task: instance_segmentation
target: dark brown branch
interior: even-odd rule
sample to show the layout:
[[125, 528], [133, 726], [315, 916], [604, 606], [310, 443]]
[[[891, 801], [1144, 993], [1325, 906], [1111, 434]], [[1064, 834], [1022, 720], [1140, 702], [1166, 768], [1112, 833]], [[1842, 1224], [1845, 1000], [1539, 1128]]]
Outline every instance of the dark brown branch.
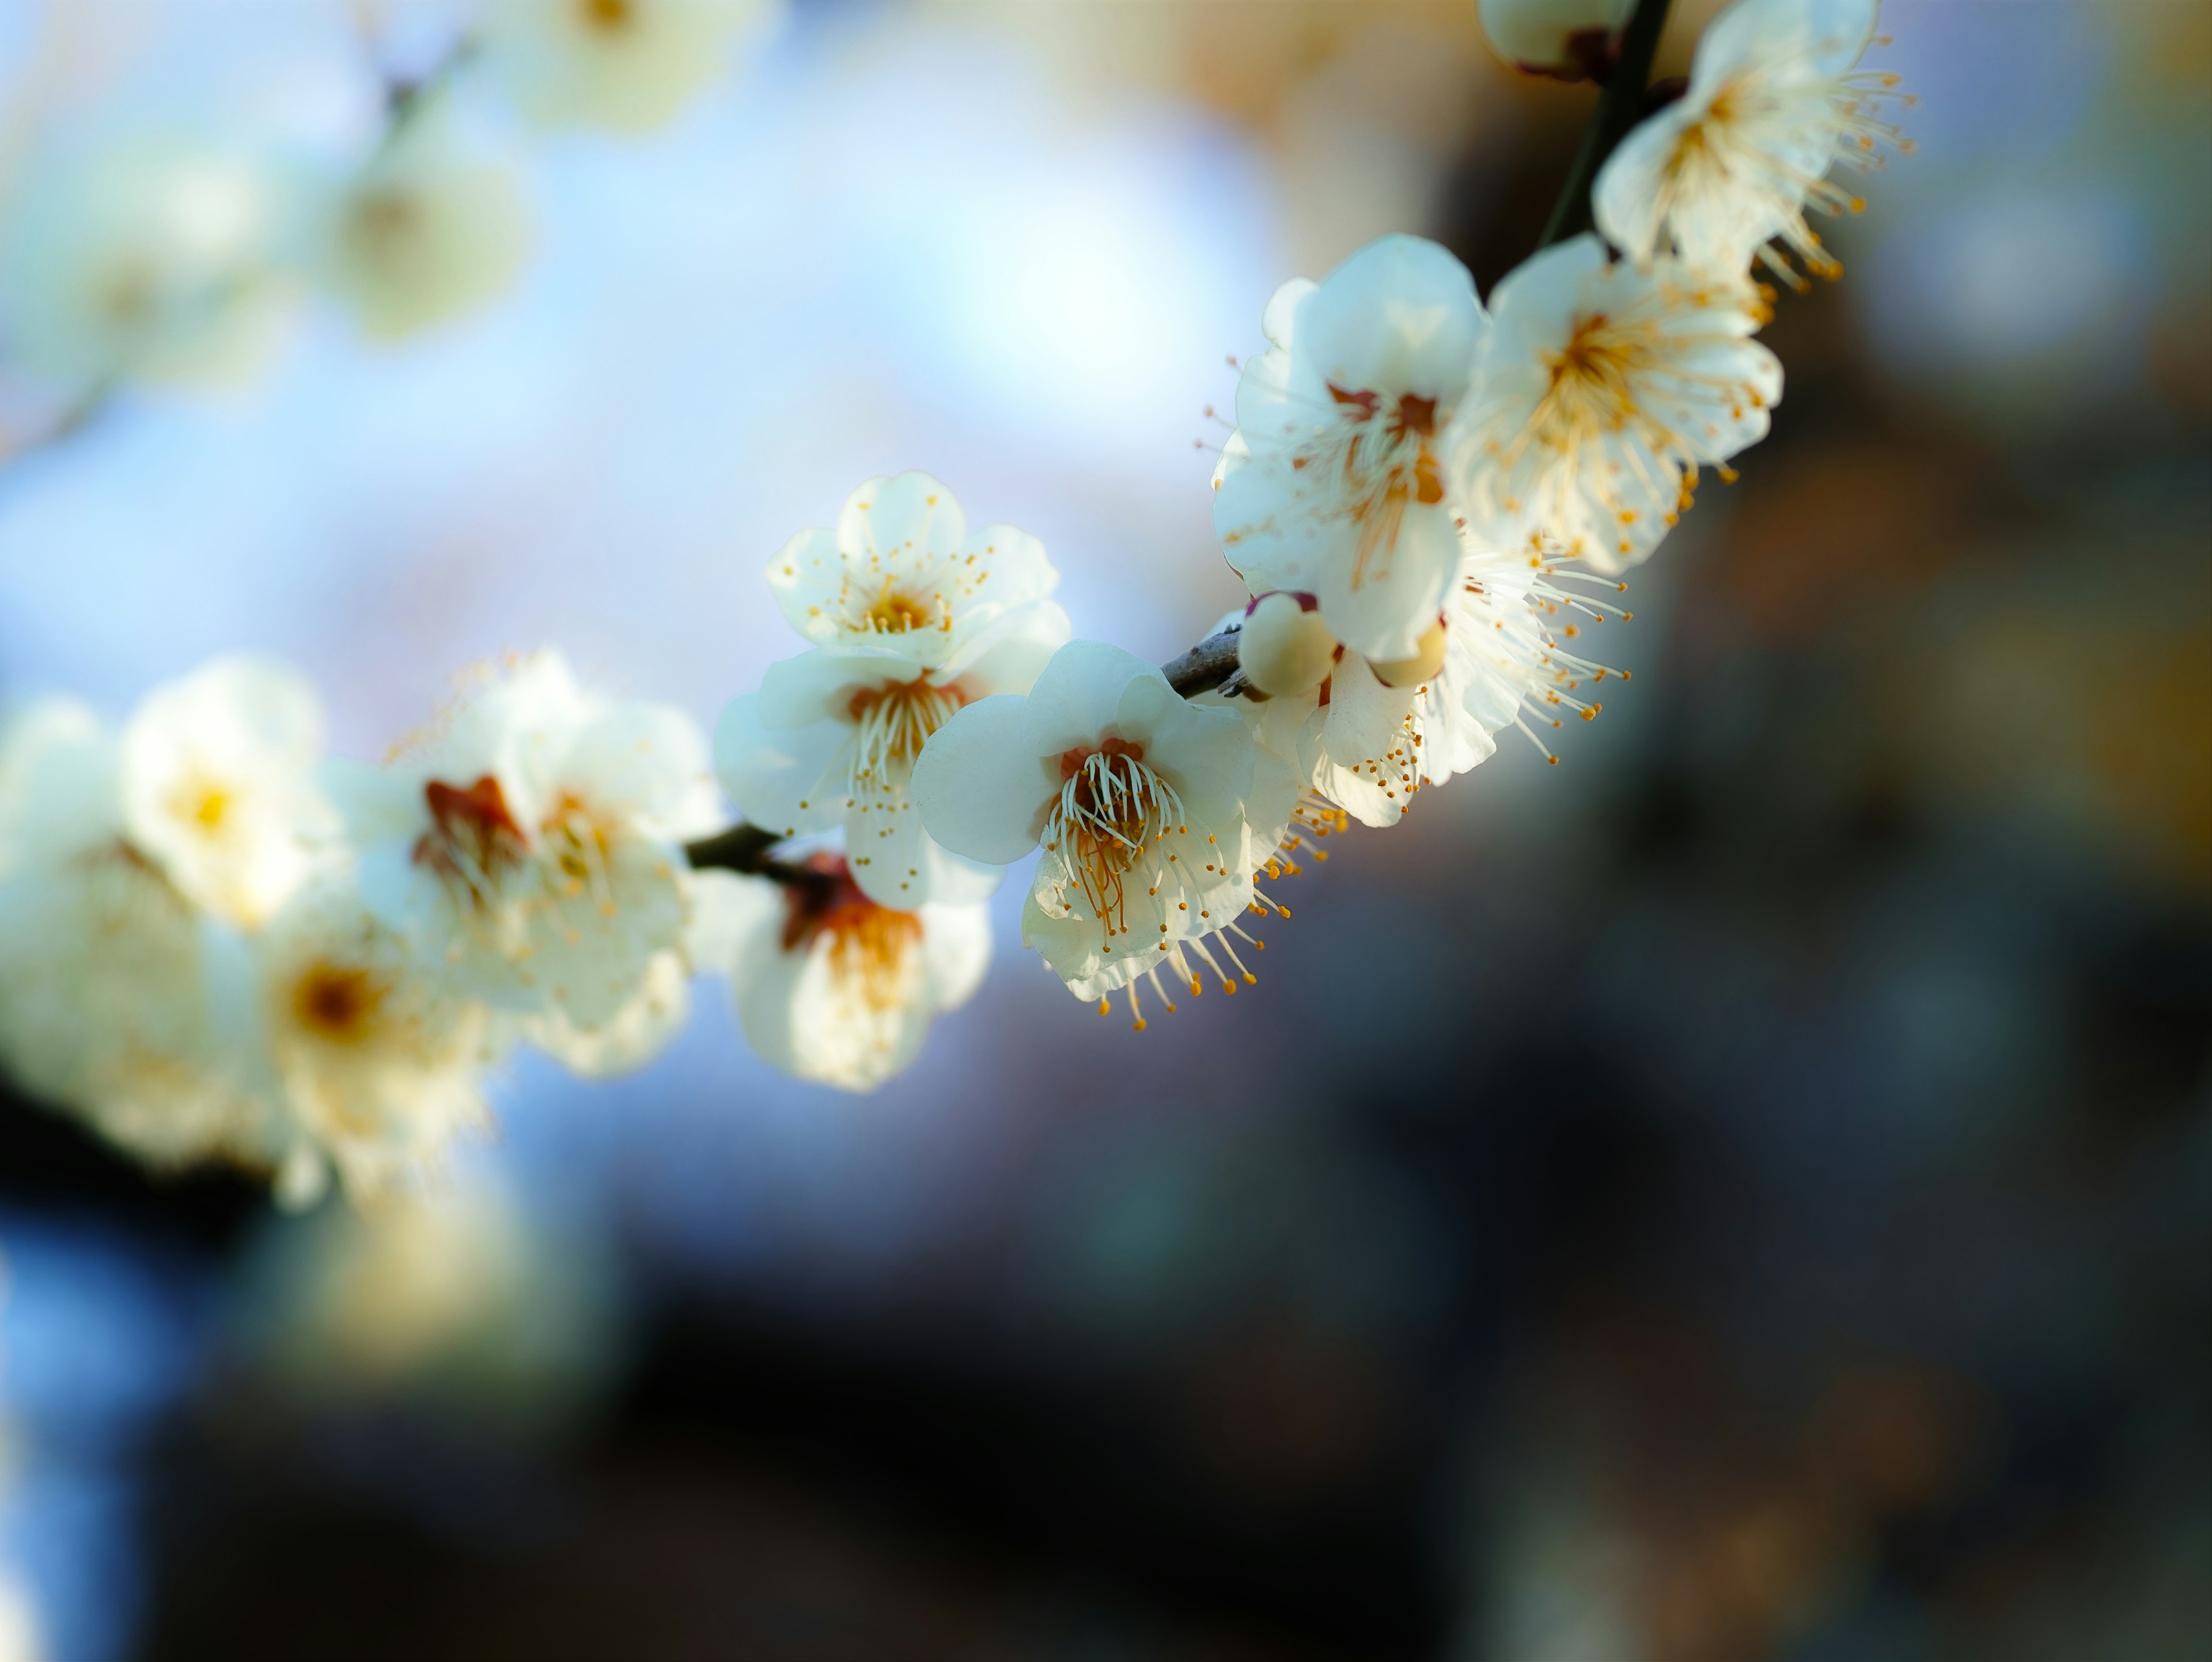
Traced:
[[1667, 18], [1670, 0], [1639, 0], [1623, 32], [1620, 51], [1606, 81], [1604, 89], [1539, 246], [1546, 248], [1592, 228], [1594, 222], [1591, 196], [1599, 172], [1617, 146], [1647, 113], [1646, 90], [1651, 67]]

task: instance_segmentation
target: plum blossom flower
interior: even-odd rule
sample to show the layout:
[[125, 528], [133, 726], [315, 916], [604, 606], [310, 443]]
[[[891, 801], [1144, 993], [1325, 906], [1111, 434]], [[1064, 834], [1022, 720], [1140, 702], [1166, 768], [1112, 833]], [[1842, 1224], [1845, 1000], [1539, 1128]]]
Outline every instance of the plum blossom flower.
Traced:
[[1828, 212], [1860, 211], [1864, 201], [1826, 178], [1838, 159], [1863, 169], [1878, 164], [1884, 146], [1907, 152], [1911, 146], [1881, 113], [1883, 102], [1898, 98], [1894, 74], [1860, 72], [1856, 66], [1876, 27], [1877, 0], [1739, 0], [1710, 25], [1699, 42], [1686, 95], [1647, 119], [1619, 145], [1601, 172], [1592, 196], [1597, 224], [1610, 242], [1642, 264], [1672, 254], [1694, 271], [1739, 277], [1756, 258], [1786, 280], [1802, 284], [1785, 257], [1769, 245], [1777, 238], [1811, 271], [1832, 277], [1841, 271], [1804, 218], [1808, 204]]
[[[915, 794], [931, 833], [948, 847], [988, 863], [1008, 864], [1035, 847], [1043, 849], [1024, 912], [1024, 936], [1079, 998], [1100, 998], [1157, 971], [1190, 979], [1185, 953], [1208, 938], [1242, 933], [1239, 917], [1255, 904], [1255, 877], [1282, 843], [1297, 792], [1288, 770], [1260, 752], [1235, 713], [1185, 702], [1155, 667], [1112, 646], [1076, 641], [1057, 652], [1029, 694], [992, 697], [963, 709], [932, 740], [915, 771]], [[1225, 939], [1218, 943], [1249, 978]]]
[[1612, 65], [1616, 37], [1632, 9], [1633, 0], [1480, 0], [1478, 9], [1484, 32], [1499, 54], [1525, 71], [1575, 82], [1601, 75]]
[[35, 155], [0, 228], [0, 295], [5, 295], [9, 353], [14, 363], [81, 394], [123, 379], [184, 383], [222, 383], [243, 377], [264, 361], [292, 313], [295, 286], [283, 277], [278, 257], [289, 204], [271, 167], [247, 152], [170, 134], [101, 132], [81, 136]]
[[407, 119], [352, 177], [328, 192], [313, 218], [311, 266], [323, 285], [353, 313], [363, 334], [376, 340], [397, 340], [458, 316], [507, 289], [521, 266], [531, 237], [530, 211], [523, 180], [514, 167], [467, 146], [447, 108], [435, 105]]
[[771, 667], [758, 693], [733, 701], [717, 728], [715, 760], [730, 801], [755, 825], [788, 836], [842, 825], [853, 878], [872, 900], [901, 909], [980, 900], [994, 890], [1000, 873], [946, 849], [924, 829], [909, 794], [914, 767], [926, 743], [959, 709], [983, 697], [1025, 691], [1070, 632], [1066, 613], [1046, 596], [1058, 579], [1037, 539], [1009, 526], [991, 526], [970, 533], [957, 499], [929, 475], [912, 472], [866, 482], [848, 499], [838, 528], [803, 531], [769, 564], [769, 582], [787, 617], [817, 648]]
[[475, 32], [483, 63], [529, 121], [547, 127], [582, 126], [634, 134], [663, 125], [724, 70], [738, 37], [764, 28], [780, 9], [771, 0], [489, 0]]
[[341, 877], [319, 881], [296, 896], [254, 942], [272, 1092], [289, 1140], [279, 1182], [279, 1197], [301, 1205], [319, 1195], [334, 1166], [349, 1196], [373, 1199], [403, 1177], [435, 1166], [455, 1135], [489, 1125], [478, 1079], [502, 1047], [501, 1026], [483, 1005], [458, 997], [423, 969], [404, 940], [369, 914], [350, 880]]
[[[1304, 691], [1241, 704], [1261, 743], [1288, 761], [1320, 800], [1370, 827], [1392, 825], [1409, 809], [1415, 793], [1474, 768], [1495, 752], [1494, 735], [1507, 726], [1526, 726], [1532, 712], [1557, 727], [1557, 709], [1594, 718], [1599, 706], [1577, 697], [1577, 689], [1613, 673], [1561, 646], [1557, 631], [1577, 636], [1583, 624], [1624, 613], [1571, 587], [1579, 575], [1518, 557], [1471, 549], [1462, 556], [1431, 660], [1414, 679], [1340, 647], [1326, 676]], [[1328, 824], [1322, 819], [1307, 834], [1326, 836]]]
[[175, 1166], [220, 1154], [252, 1161], [264, 1157], [263, 1117], [236, 1062], [250, 972], [239, 937], [199, 914], [157, 861], [133, 841], [125, 816], [121, 747], [84, 706], [57, 698], [30, 707], [0, 733], [0, 1058], [25, 1089], [80, 1114], [110, 1140], [155, 1166]]
[[241, 929], [257, 929], [296, 890], [333, 827], [332, 817], [314, 782], [324, 726], [320, 702], [311, 685], [289, 667], [254, 657], [221, 658], [148, 694], [125, 726], [121, 739], [121, 801], [130, 837], [136, 849], [155, 861], [187, 899]]
[[966, 1003], [980, 984], [990, 959], [990, 921], [983, 906], [927, 904], [908, 911], [885, 908], [866, 896], [838, 855], [817, 852], [806, 861], [814, 882], [782, 884], [709, 872], [700, 876], [702, 922], [695, 934], [694, 956], [702, 967], [729, 972], [739, 1020], [748, 1042], [763, 1059], [792, 1075], [855, 1092], [872, 1091], [905, 1068], [917, 1054], [935, 1016]]
[[1436, 621], [1458, 556], [1455, 521], [1464, 512], [1443, 458], [1443, 438], [1468, 393], [1477, 353], [1489, 326], [1465, 266], [1437, 244], [1395, 234], [1367, 245], [1318, 284], [1297, 279], [1277, 289], [1262, 319], [1270, 349], [1245, 365], [1237, 392], [1237, 425], [1216, 476], [1215, 527], [1229, 560], [1255, 594], [1277, 589], [1311, 594], [1337, 637], [1381, 660], [1408, 658]]
[[[533, 1020], [532, 1038], [584, 1071], [633, 1062], [681, 1017], [682, 947], [690, 880], [680, 844], [714, 825], [716, 807], [704, 741], [688, 715], [669, 707], [609, 699], [580, 687], [562, 658], [547, 650], [523, 658], [457, 711], [442, 734], [383, 769], [332, 769], [330, 782], [360, 851], [361, 890], [370, 911], [432, 959], [456, 992]], [[604, 1049], [595, 1042], [613, 1035], [626, 1042]]]
[[1665, 259], [1647, 269], [1608, 260], [1602, 243], [1587, 233], [1540, 252], [1500, 282], [1478, 376], [1478, 393], [1465, 413], [1453, 463], [1469, 482], [1469, 526], [1492, 545], [1531, 555], [1578, 558], [1605, 575], [1646, 558], [1687, 505], [1701, 465], [1717, 465], [1764, 435], [1783, 387], [1779, 362], [1751, 338], [1761, 318], [1748, 282], [1704, 281]]

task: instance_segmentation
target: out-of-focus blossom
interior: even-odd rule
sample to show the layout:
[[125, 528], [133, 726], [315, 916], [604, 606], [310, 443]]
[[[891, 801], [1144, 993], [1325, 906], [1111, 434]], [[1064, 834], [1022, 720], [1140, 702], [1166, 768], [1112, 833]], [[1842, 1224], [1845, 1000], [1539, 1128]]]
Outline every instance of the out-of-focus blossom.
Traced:
[[801, 532], [769, 564], [769, 581], [788, 618], [817, 648], [770, 667], [760, 692], [732, 702], [715, 734], [716, 764], [732, 803], [756, 825], [787, 836], [842, 825], [854, 880], [876, 902], [908, 910], [927, 903], [961, 904], [987, 898], [1000, 874], [945, 849], [924, 830], [909, 794], [913, 770], [925, 744], [961, 707], [989, 695], [1024, 692], [1070, 632], [1066, 613], [1046, 597], [1058, 579], [1036, 539], [1009, 526], [990, 526], [970, 534], [957, 499], [926, 473], [869, 480], [848, 498], [838, 529]]
[[307, 874], [316, 844], [334, 828], [313, 776], [323, 738], [323, 712], [314, 688], [289, 667], [259, 658], [221, 658], [148, 694], [122, 731], [121, 783], [125, 821], [131, 844], [156, 861], [186, 899], [242, 930], [257, 928], [292, 894]]
[[475, 33], [483, 64], [501, 84], [526, 119], [550, 127], [580, 126], [637, 133], [662, 125], [723, 71], [740, 36], [765, 28], [780, 12], [775, 0], [489, 0]]
[[435, 326], [495, 298], [511, 286], [528, 251], [532, 229], [525, 183], [514, 166], [470, 148], [446, 110], [435, 106], [406, 119], [356, 173], [318, 204], [311, 240], [313, 268], [321, 284], [350, 310], [366, 336], [392, 341]]
[[1633, 8], [1633, 0], [1479, 0], [1479, 15], [1485, 32], [1499, 54], [1524, 70], [1574, 82], [1602, 74], [1612, 64], [1616, 37]]
[[1058, 652], [1027, 697], [994, 697], [964, 709], [934, 737], [915, 771], [915, 798], [933, 837], [975, 859], [1005, 864], [1040, 846], [1043, 850], [1024, 915], [1024, 937], [1080, 998], [1099, 998], [1163, 964], [1180, 965], [1179, 947], [1238, 928], [1239, 916], [1255, 904], [1254, 874], [1282, 842], [1297, 791], [1286, 767], [1258, 750], [1239, 718], [1228, 710], [1198, 708], [1177, 696], [1157, 668], [1112, 646], [1077, 641]]
[[1863, 201], [1825, 179], [1838, 158], [1865, 169], [1879, 161], [1881, 147], [1910, 148], [1880, 112], [1899, 77], [1856, 71], [1877, 22], [1876, 0], [1738, 0], [1702, 36], [1686, 95], [1646, 119], [1619, 145], [1601, 172], [1592, 196], [1597, 223], [1608, 241], [1644, 265], [1669, 254], [1694, 270], [1729, 277], [1741, 275], [1758, 255], [1770, 269], [1799, 282], [1784, 258], [1765, 247], [1778, 237], [1809, 270], [1831, 276], [1840, 270], [1806, 222], [1805, 208], [1857, 211]]
[[106, 1136], [149, 1162], [168, 1166], [220, 1154], [251, 1160], [262, 1157], [261, 1117], [236, 1068], [236, 1035], [218, 1016], [238, 1014], [248, 973], [240, 941], [201, 918], [153, 856], [131, 839], [124, 811], [120, 748], [88, 709], [68, 700], [35, 704], [0, 733], [0, 1059], [27, 1089], [82, 1115]]
[[1216, 476], [1215, 526], [1230, 561], [1255, 593], [1278, 588], [1313, 594], [1329, 627], [1345, 642], [1381, 660], [1408, 658], [1437, 620], [1459, 552], [1455, 521], [1462, 514], [1439, 443], [1467, 394], [1478, 350], [1488, 326], [1467, 269], [1444, 248], [1418, 238], [1394, 234], [1361, 249], [1319, 284], [1297, 279], [1277, 289], [1262, 319], [1270, 349], [1246, 365], [1237, 391], [1237, 426]]
[[700, 967], [729, 973], [741, 1026], [748, 1042], [762, 1058], [793, 1075], [853, 1091], [872, 1091], [903, 1069], [917, 1054], [934, 1016], [967, 1002], [981, 983], [991, 957], [988, 913], [980, 905], [929, 905], [896, 911], [869, 899], [837, 855], [820, 853], [807, 862], [816, 884], [781, 884], [708, 872], [699, 878], [702, 922], [693, 950]]
[[454, 1135], [489, 1123], [478, 1087], [479, 1072], [495, 1058], [495, 1023], [485, 1006], [459, 998], [422, 971], [404, 941], [368, 912], [351, 882], [340, 879], [315, 884], [294, 899], [255, 942], [273, 1087], [294, 1144], [285, 1154], [279, 1196], [301, 1204], [319, 1196], [333, 1165], [351, 1197], [372, 1199], [404, 1175], [435, 1166]]
[[1783, 387], [1779, 361], [1750, 338], [1762, 319], [1748, 280], [1702, 279], [1672, 260], [1644, 268], [1608, 259], [1603, 243], [1587, 233], [1540, 253], [1499, 283], [1473, 399], [1455, 445], [1454, 466], [1468, 481], [1470, 525], [1491, 545], [1528, 555], [1579, 558], [1605, 574], [1645, 559], [1687, 506], [1700, 465], [1719, 464], [1764, 435]]
[[532, 1219], [489, 1174], [472, 1169], [430, 1190], [398, 1192], [374, 1208], [320, 1208], [310, 1217], [275, 1220], [257, 1243], [240, 1326], [251, 1354], [273, 1380], [307, 1402], [338, 1406], [400, 1397], [506, 1437], [555, 1429], [596, 1388], [614, 1361], [607, 1269], [589, 1233], [551, 1229]]
[[262, 362], [289, 317], [295, 287], [278, 265], [289, 198], [267, 159], [196, 137], [151, 134], [84, 137], [33, 153], [0, 227], [0, 320], [10, 362], [82, 396], [123, 380], [218, 383], [240, 378]]
[[[544, 1022], [532, 1035], [583, 1068], [607, 1062], [596, 1040], [624, 1020], [664, 1033], [671, 1024], [652, 1014], [667, 1003], [669, 971], [656, 965], [679, 962], [690, 877], [679, 844], [712, 827], [718, 815], [704, 740], [687, 715], [669, 707], [611, 700], [580, 688], [561, 656], [548, 650], [519, 660], [453, 714], [442, 734], [381, 770], [356, 766], [333, 769], [331, 786], [361, 849], [361, 890], [372, 912], [410, 939], [459, 993]], [[635, 1043], [613, 1047], [623, 1061], [635, 1060]]]

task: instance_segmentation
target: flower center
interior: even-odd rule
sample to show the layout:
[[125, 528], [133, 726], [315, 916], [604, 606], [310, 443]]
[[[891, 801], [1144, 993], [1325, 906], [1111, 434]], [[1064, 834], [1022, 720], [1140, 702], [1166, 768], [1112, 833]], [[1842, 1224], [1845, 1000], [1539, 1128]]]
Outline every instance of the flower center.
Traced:
[[461, 884], [477, 904], [487, 902], [501, 872], [522, 862], [528, 852], [527, 839], [506, 802], [497, 777], [485, 774], [471, 785], [459, 788], [434, 779], [425, 784], [424, 795], [434, 824], [416, 842], [411, 858], [449, 882]]
[[848, 700], [848, 714], [857, 728], [851, 782], [855, 794], [866, 789], [884, 789], [903, 782], [928, 738], [968, 701], [957, 685], [936, 686], [922, 675], [913, 681], [857, 690]]
[[1056, 857], [1106, 931], [1109, 950], [1113, 936], [1127, 933], [1126, 882], [1152, 845], [1183, 825], [1183, 807], [1173, 788], [1143, 762], [1143, 746], [1109, 737], [1094, 750], [1071, 748], [1060, 758], [1063, 787], [1042, 835], [1044, 849]]
[[544, 848], [552, 859], [551, 882], [564, 898], [592, 894], [603, 916], [612, 916], [617, 910], [611, 872], [614, 838], [608, 820], [573, 792], [562, 791], [539, 825]]
[[897, 1008], [908, 999], [914, 953], [921, 939], [922, 923], [918, 915], [886, 908], [869, 899], [854, 883], [843, 857], [826, 853], [811, 856], [806, 866], [827, 880], [818, 886], [793, 884], [784, 889], [787, 914], [780, 944], [787, 953], [805, 949], [826, 934], [832, 978], [855, 993], [868, 1009], [883, 1013]]
[[173, 816], [210, 840], [220, 839], [230, 820], [234, 798], [222, 784], [196, 773], [181, 782], [170, 794], [169, 806]]
[[635, 0], [580, 0], [579, 9], [583, 21], [587, 27], [611, 33], [626, 28], [635, 19]]
[[1441, 470], [1429, 444], [1438, 428], [1438, 399], [1407, 393], [1390, 401], [1373, 391], [1349, 391], [1330, 383], [1328, 390], [1342, 420], [1292, 459], [1292, 467], [1329, 481], [1336, 492], [1338, 510], [1359, 527], [1350, 587], [1356, 592], [1369, 580], [1385, 581], [1404, 514], [1409, 504], [1436, 505], [1445, 498]]
[[1571, 447], [1595, 431], [1620, 431], [1639, 415], [1635, 380], [1656, 368], [1655, 331], [1619, 325], [1604, 313], [1591, 313], [1579, 319], [1565, 348], [1547, 356], [1551, 384], [1530, 421], [1534, 442], [1550, 447]]
[[294, 1014], [301, 1028], [327, 1042], [344, 1044], [358, 1043], [368, 1035], [387, 990], [368, 971], [357, 966], [317, 962], [301, 977], [294, 989]]
[[938, 607], [887, 587], [863, 613], [863, 624], [870, 632], [902, 634], [919, 629], [934, 626], [938, 622]]

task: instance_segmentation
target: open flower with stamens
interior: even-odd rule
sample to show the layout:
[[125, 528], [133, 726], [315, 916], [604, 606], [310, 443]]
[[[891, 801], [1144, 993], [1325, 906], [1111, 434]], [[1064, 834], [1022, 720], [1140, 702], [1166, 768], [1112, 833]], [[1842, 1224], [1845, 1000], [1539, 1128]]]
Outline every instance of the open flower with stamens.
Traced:
[[883, 907], [861, 891], [841, 855], [817, 852], [805, 862], [812, 880], [784, 884], [716, 873], [700, 874], [700, 923], [695, 927], [692, 952], [699, 968], [729, 973], [740, 1024], [750, 1044], [763, 1059], [794, 1075], [856, 1092], [872, 1091], [905, 1068], [918, 1052], [935, 1016], [967, 1002], [981, 983], [990, 959], [989, 916], [981, 905], [927, 905], [908, 911]]
[[1438, 244], [1394, 234], [1362, 248], [1318, 284], [1302, 279], [1283, 285], [1268, 303], [1262, 324], [1271, 348], [1245, 366], [1237, 392], [1237, 426], [1216, 476], [1215, 526], [1227, 557], [1255, 594], [1277, 589], [1310, 593], [1338, 638], [1378, 659], [1407, 659], [1436, 621], [1459, 552], [1454, 522], [1462, 510], [1443, 460], [1443, 437], [1464, 399], [1487, 324], [1466, 267]]
[[1640, 263], [1671, 254], [1695, 270], [1731, 277], [1741, 275], [1755, 259], [1787, 282], [1802, 285], [1776, 240], [1814, 273], [1833, 277], [1841, 271], [1805, 220], [1808, 205], [1827, 213], [1859, 211], [1863, 200], [1826, 177], [1839, 160], [1863, 170], [1880, 164], [1884, 149], [1908, 152], [1911, 146], [1885, 116], [1884, 105], [1911, 101], [1896, 92], [1898, 76], [1856, 68], [1876, 27], [1877, 0], [1739, 0], [1710, 25], [1699, 42], [1686, 95], [1647, 119], [1620, 143], [1601, 172], [1592, 195], [1597, 225], [1609, 241]]
[[483, 65], [501, 84], [526, 119], [545, 127], [583, 126], [635, 134], [661, 125], [724, 71], [739, 37], [763, 29], [781, 10], [773, 0], [490, 0], [473, 32]]
[[1164, 965], [1181, 976], [1184, 947], [1237, 928], [1255, 901], [1254, 875], [1281, 843], [1297, 792], [1287, 769], [1261, 754], [1235, 713], [1182, 700], [1157, 668], [1115, 647], [1076, 641], [1056, 654], [1029, 695], [994, 697], [965, 708], [933, 738], [916, 770], [914, 794], [933, 837], [975, 860], [1007, 864], [1036, 847], [1042, 850], [1024, 915], [1024, 938], [1079, 997], [1096, 998]]
[[148, 694], [121, 734], [122, 807], [133, 845], [156, 861], [188, 900], [244, 930], [258, 928], [297, 888], [335, 825], [314, 782], [324, 726], [319, 700], [310, 684], [286, 666], [251, 657], [220, 658]]
[[318, 881], [295, 897], [255, 942], [272, 1095], [277, 1105], [276, 1141], [289, 1142], [279, 1185], [280, 1198], [301, 1205], [319, 1196], [333, 1166], [350, 1197], [372, 1198], [404, 1177], [435, 1167], [455, 1135], [490, 1123], [479, 1087], [480, 1071], [497, 1057], [501, 1026], [483, 1005], [458, 997], [424, 969], [405, 940], [369, 915], [349, 879]]
[[352, 312], [364, 336], [380, 341], [396, 340], [458, 317], [507, 289], [520, 271], [531, 239], [530, 212], [523, 180], [516, 168], [465, 139], [459, 124], [441, 102], [410, 116], [351, 177], [331, 187], [316, 204], [309, 231], [311, 269], [318, 281]]
[[1594, 718], [1597, 705], [1577, 697], [1574, 690], [1613, 673], [1560, 646], [1559, 635], [1578, 636], [1583, 624], [1624, 614], [1598, 599], [1582, 596], [1577, 574], [1521, 557], [1473, 550], [1463, 554], [1444, 608], [1443, 635], [1432, 667], [1418, 679], [1404, 680], [1390, 665], [1387, 679], [1361, 654], [1341, 648], [1329, 675], [1315, 689], [1261, 701], [1237, 701], [1262, 745], [1290, 762], [1317, 797], [1369, 826], [1395, 824], [1419, 790], [1470, 770], [1495, 752], [1495, 734], [1508, 725], [1527, 728], [1532, 715], [1556, 727], [1555, 709]]
[[769, 564], [769, 581], [787, 614], [817, 649], [770, 667], [760, 691], [730, 704], [714, 735], [717, 765], [732, 802], [753, 824], [787, 836], [842, 826], [854, 880], [877, 903], [909, 910], [927, 903], [963, 904], [988, 897], [1001, 874], [947, 849], [926, 832], [909, 792], [915, 765], [929, 738], [965, 705], [994, 695], [1025, 692], [1070, 632], [1065, 612], [1045, 596], [1058, 580], [1036, 539], [1011, 527], [989, 526], [970, 534], [957, 500], [933, 478], [910, 473], [868, 481], [848, 499], [838, 529], [802, 532]]
[[[383, 769], [334, 768], [328, 776], [360, 851], [361, 891], [372, 913], [410, 938], [459, 993], [533, 1020], [532, 1038], [583, 1071], [631, 1063], [681, 1020], [681, 942], [689, 908], [690, 874], [680, 844], [713, 827], [718, 816], [705, 744], [690, 718], [672, 708], [607, 698], [580, 688], [558, 654], [544, 651], [520, 660], [455, 713], [442, 734]], [[647, 1038], [603, 1050], [595, 1039], [642, 1018]]]
[[241, 940], [200, 914], [159, 863], [133, 840], [124, 813], [120, 747], [87, 709], [58, 698], [32, 706], [0, 732], [0, 1061], [24, 1089], [80, 1114], [108, 1138], [152, 1164], [168, 1166], [221, 1155], [253, 1161], [264, 1158], [264, 1117], [240, 1066], [246, 1029], [234, 1024], [251, 977]]
[[1764, 435], [1782, 390], [1782, 368], [1773, 355], [1751, 338], [1761, 319], [1749, 282], [1698, 279], [1669, 259], [1644, 268], [1608, 259], [1603, 244], [1587, 233], [1542, 251], [1500, 282], [1473, 399], [1455, 447], [1454, 466], [1469, 486], [1468, 525], [1490, 545], [1537, 557], [1578, 558], [1607, 575], [1646, 558], [1689, 504], [1700, 466], [1720, 464]]

